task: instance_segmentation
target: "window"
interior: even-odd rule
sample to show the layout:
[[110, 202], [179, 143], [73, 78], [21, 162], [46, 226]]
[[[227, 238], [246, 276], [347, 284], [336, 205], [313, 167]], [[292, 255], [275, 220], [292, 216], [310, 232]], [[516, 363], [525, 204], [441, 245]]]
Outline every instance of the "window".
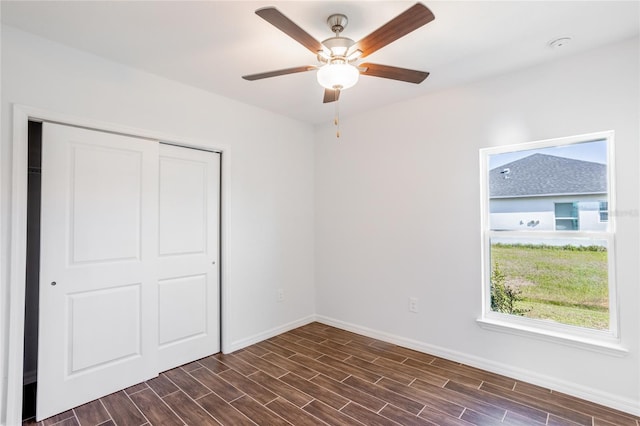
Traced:
[[614, 268], [614, 225], [609, 213], [613, 208], [612, 167], [613, 131], [481, 150], [481, 180], [483, 227], [483, 320], [534, 330], [560, 332], [565, 336], [584, 335], [609, 339], [617, 337]]
[[609, 209], [607, 201], [600, 201], [599, 206], [599, 218], [600, 222], [608, 222]]
[[578, 230], [578, 203], [555, 203], [555, 230]]

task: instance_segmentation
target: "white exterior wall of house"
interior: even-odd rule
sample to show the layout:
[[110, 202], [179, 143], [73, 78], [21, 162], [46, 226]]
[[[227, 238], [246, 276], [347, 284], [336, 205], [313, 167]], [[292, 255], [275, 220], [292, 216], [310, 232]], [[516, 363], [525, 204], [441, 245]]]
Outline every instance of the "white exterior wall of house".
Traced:
[[551, 231], [556, 230], [555, 203], [578, 203], [578, 225], [580, 231], [605, 231], [608, 223], [600, 221], [599, 203], [606, 200], [605, 195], [574, 195], [572, 196], [537, 197], [515, 198], [506, 198], [492, 199], [490, 203], [490, 218], [491, 228], [495, 230], [520, 230], [543, 231]]
[[600, 220], [599, 206], [600, 205], [599, 200], [594, 202], [579, 202], [579, 218], [580, 230], [597, 231], [606, 231], [608, 222]]

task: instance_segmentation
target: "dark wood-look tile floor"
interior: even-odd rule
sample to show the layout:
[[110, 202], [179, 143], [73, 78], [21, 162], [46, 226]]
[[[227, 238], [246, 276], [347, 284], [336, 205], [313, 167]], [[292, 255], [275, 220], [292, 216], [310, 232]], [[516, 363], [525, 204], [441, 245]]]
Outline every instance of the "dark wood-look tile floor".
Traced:
[[[138, 426], [167, 425], [381, 425], [459, 425], [640, 426], [640, 418], [570, 396], [464, 365], [376, 340], [318, 323], [312, 323], [228, 355], [217, 354], [163, 373], [156, 378], [102, 398], [40, 422], [37, 426], [98, 425]], [[32, 420], [23, 422], [24, 426], [37, 424]]]

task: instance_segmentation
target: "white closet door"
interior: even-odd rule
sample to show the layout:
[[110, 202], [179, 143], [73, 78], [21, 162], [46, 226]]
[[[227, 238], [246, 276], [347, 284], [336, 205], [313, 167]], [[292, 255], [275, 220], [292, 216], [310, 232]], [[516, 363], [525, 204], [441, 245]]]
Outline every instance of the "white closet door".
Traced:
[[220, 170], [220, 155], [216, 153], [160, 144], [159, 257], [158, 307], [159, 321], [159, 370], [163, 371], [220, 351], [220, 318], [219, 307], [218, 242]]
[[41, 254], [37, 416], [39, 420], [148, 379], [157, 375], [157, 266], [158, 142], [59, 125], [44, 123], [43, 128]]

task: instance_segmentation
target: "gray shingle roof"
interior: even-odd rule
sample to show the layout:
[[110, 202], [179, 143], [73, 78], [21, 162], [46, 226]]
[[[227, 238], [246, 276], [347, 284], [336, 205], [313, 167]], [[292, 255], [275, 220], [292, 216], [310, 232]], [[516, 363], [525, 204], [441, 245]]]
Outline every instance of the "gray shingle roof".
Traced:
[[495, 168], [489, 171], [490, 191], [490, 198], [538, 196], [561, 194], [590, 194], [607, 192], [607, 166], [603, 164], [537, 153], [529, 156]]

